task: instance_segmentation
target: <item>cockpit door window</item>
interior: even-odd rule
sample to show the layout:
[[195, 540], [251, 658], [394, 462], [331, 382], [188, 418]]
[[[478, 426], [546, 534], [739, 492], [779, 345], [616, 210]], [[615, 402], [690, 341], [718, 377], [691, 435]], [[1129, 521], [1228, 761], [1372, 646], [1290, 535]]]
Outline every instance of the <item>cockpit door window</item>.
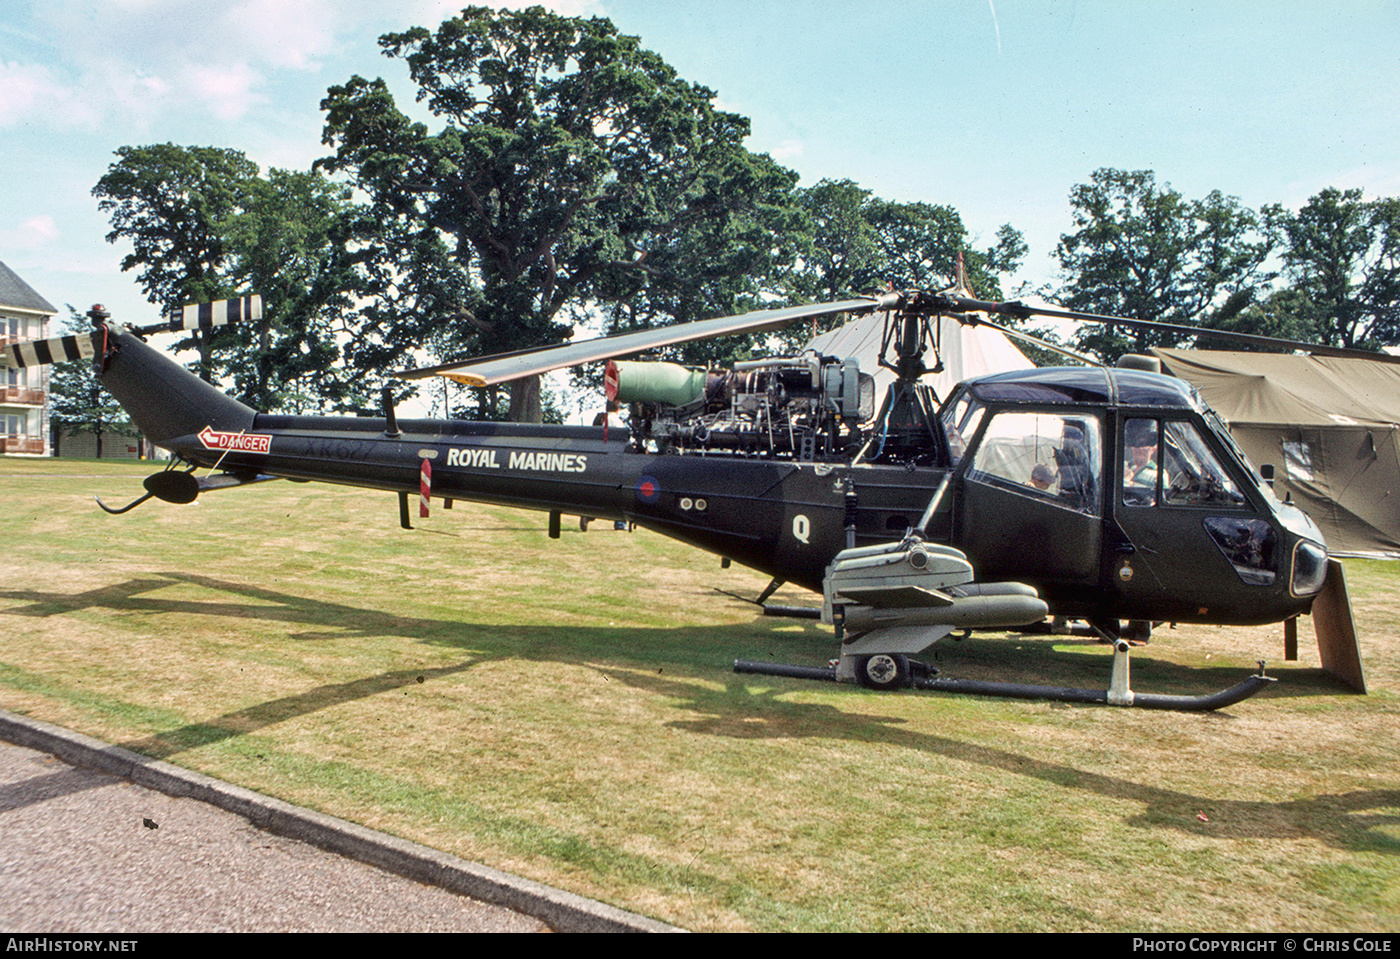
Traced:
[[988, 423], [968, 470], [968, 479], [992, 484], [1061, 506], [1092, 515], [1098, 515], [1097, 479], [1101, 468], [1100, 431], [1098, 417], [1081, 413], [1071, 415], [1044, 413], [998, 412]]

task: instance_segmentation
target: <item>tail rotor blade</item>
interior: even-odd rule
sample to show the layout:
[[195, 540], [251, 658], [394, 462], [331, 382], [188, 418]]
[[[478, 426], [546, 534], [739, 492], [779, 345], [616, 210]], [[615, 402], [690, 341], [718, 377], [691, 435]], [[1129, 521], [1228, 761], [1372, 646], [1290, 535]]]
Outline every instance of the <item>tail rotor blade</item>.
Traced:
[[176, 332], [184, 330], [199, 330], [206, 331], [232, 323], [259, 321], [263, 316], [263, 301], [260, 295], [253, 295], [199, 304], [190, 304], [171, 312], [169, 323], [157, 328]]
[[[171, 312], [168, 321], [134, 330], [139, 335], [190, 330], [207, 331], [236, 322], [255, 322], [263, 319], [263, 298], [255, 294], [237, 298], [187, 305]], [[21, 368], [92, 357], [96, 351], [96, 333], [79, 333], [7, 345], [0, 352], [0, 365], [11, 368]], [[105, 323], [108, 313], [98, 305], [90, 315], [100, 324]]]
[[95, 355], [94, 336], [89, 333], [81, 333], [13, 344], [4, 348], [3, 355], [5, 365], [13, 369], [81, 359]]

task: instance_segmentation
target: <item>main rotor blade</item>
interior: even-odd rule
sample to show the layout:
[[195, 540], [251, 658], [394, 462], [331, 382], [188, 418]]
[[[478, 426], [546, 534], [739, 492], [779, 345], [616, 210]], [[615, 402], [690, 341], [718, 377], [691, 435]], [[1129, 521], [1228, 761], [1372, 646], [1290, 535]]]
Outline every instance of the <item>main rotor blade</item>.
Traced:
[[995, 303], [960, 297], [948, 297], [951, 307], [962, 311], [995, 313], [1023, 318], [1036, 316], [1068, 319], [1121, 326], [1136, 330], [1173, 332], [1183, 335], [1212, 337], [1281, 350], [1300, 351], [1321, 355], [1376, 360], [1400, 364], [1400, 357], [1372, 351], [1338, 347], [1274, 337], [1178, 324], [1110, 316], [1034, 306], [1018, 301]]
[[1067, 347], [1053, 343], [1025, 332], [988, 320], [981, 320], [976, 325], [986, 326], [997, 330], [1006, 336], [1019, 339], [1043, 349], [1063, 355], [1089, 366], [1102, 366], [1101, 361]]
[[900, 294], [891, 293], [878, 296], [828, 303], [755, 311], [743, 314], [616, 335], [554, 346], [451, 363], [404, 372], [402, 378], [417, 379], [440, 375], [473, 386], [487, 386], [585, 363], [624, 356], [655, 348], [727, 335], [774, 329], [795, 321], [846, 312], [859, 313], [898, 307]]

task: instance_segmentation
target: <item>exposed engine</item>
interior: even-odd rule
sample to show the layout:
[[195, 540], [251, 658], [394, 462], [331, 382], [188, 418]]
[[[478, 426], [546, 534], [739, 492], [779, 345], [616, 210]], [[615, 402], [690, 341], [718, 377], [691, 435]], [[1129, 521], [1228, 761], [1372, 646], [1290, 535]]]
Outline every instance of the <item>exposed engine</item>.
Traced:
[[731, 370], [697, 370], [666, 362], [610, 362], [607, 374], [607, 396], [629, 406], [634, 440], [648, 451], [707, 452], [787, 458], [809, 461], [853, 456], [868, 439], [868, 426], [875, 416], [875, 378], [859, 370], [857, 360], [806, 353], [798, 356], [740, 363]]

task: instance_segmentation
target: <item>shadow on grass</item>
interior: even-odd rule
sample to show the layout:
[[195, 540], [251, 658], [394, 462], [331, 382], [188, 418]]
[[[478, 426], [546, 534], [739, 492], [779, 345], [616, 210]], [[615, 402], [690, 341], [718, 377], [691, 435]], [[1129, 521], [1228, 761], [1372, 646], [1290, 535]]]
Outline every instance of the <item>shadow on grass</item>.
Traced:
[[[840, 705], [783, 702], [791, 680], [732, 678], [722, 690], [619, 670], [611, 676], [673, 699], [682, 707], [702, 717], [668, 724], [698, 734], [743, 738], [815, 738], [884, 745], [944, 757], [1102, 797], [1142, 804], [1144, 811], [1124, 821], [1139, 828], [1167, 828], [1213, 838], [1226, 834], [1233, 839], [1290, 839], [1313, 838], [1345, 851], [1400, 854], [1400, 840], [1376, 830], [1400, 826], [1400, 789], [1362, 789], [1283, 802], [1222, 799], [1090, 771], [960, 739], [909, 729], [904, 719], [848, 711]], [[849, 688], [850, 696], [863, 698], [870, 693]], [[1208, 808], [1208, 822], [1197, 818]]]
[[[1400, 789], [1368, 789], [1282, 802], [1219, 799], [1115, 777], [964, 740], [909, 729], [905, 719], [855, 709], [878, 707], [878, 693], [833, 685], [841, 703], [790, 702], [781, 698], [803, 685], [802, 680], [730, 676], [719, 689], [710, 684], [732, 655], [762, 655], [778, 661], [820, 662], [830, 649], [828, 636], [817, 627], [758, 617], [752, 625], [720, 628], [624, 628], [492, 625], [400, 615], [185, 573], [164, 573], [78, 593], [0, 589], [0, 598], [27, 604], [2, 611], [9, 616], [47, 617], [98, 607], [129, 613], [184, 613], [314, 627], [287, 635], [298, 640], [395, 637], [471, 651], [471, 657], [447, 666], [393, 671], [322, 686], [121, 744], [132, 750], [163, 759], [194, 748], [248, 734], [286, 720], [424, 681], [468, 671], [484, 663], [515, 658], [543, 662], [587, 663], [607, 677], [666, 698], [696, 717], [668, 724], [695, 734], [741, 738], [818, 738], [887, 745], [977, 765], [1087, 793], [1141, 804], [1145, 809], [1127, 822], [1145, 828], [1167, 828], [1218, 837], [1225, 825], [1233, 838], [1315, 838], [1345, 850], [1400, 853], [1400, 841], [1375, 830], [1400, 825]], [[1017, 639], [970, 640], [939, 660], [985, 670], [1012, 669], [995, 677], [1009, 681], [1094, 685], [1086, 676], [1107, 677], [1110, 655], [1094, 656], [1061, 641]], [[1175, 690], [1198, 691], [1204, 682], [1229, 686], [1248, 671], [1235, 667], [1194, 667], [1137, 659], [1134, 676]], [[162, 599], [150, 593], [182, 582], [248, 601]], [[1335, 692], [1325, 673], [1309, 696]], [[1209, 824], [1196, 818], [1206, 808], [1211, 810]]]
[[[1107, 688], [1112, 666], [1112, 649], [1092, 639], [1010, 634], [1003, 636], [986, 633], [964, 641], [943, 640], [929, 657], [931, 664], [946, 671], [956, 671], [958, 678], [1092, 688]], [[1257, 666], [1246, 667], [1235, 664], [1188, 665], [1160, 658], [1172, 645], [1172, 637], [1166, 631], [1155, 633], [1151, 644], [1134, 648], [1131, 654], [1132, 686], [1136, 691], [1180, 695], [1198, 695], [1230, 687], [1257, 671]], [[1322, 669], [1285, 665], [1283, 669], [1264, 670], [1281, 680], [1259, 695], [1266, 699], [1354, 696], [1352, 688]]]

